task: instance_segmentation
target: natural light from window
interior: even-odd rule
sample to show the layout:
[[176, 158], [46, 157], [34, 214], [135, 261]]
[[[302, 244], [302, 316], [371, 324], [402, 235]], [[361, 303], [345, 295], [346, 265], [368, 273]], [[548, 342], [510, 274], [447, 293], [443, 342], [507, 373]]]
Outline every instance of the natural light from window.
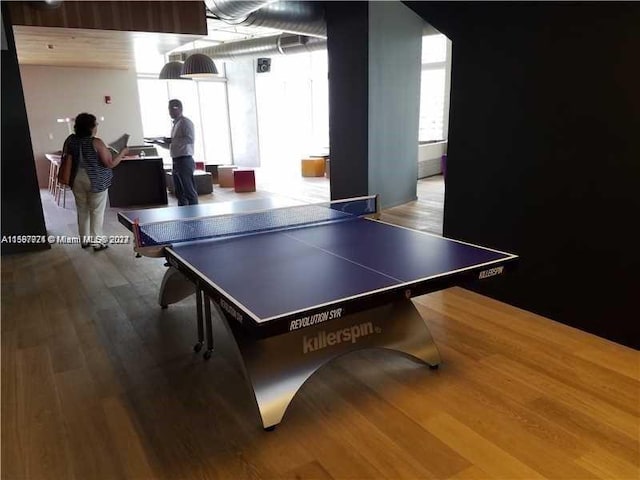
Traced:
[[[172, 125], [167, 108], [168, 101], [173, 98], [181, 100], [183, 104], [183, 114], [194, 122], [195, 131], [194, 160], [207, 163], [226, 164], [232, 163], [229, 123], [228, 118], [226, 84], [222, 81], [160, 80], [153, 78], [138, 78], [138, 85], [144, 137], [170, 136]], [[170, 161], [168, 150], [158, 147], [158, 154]]]
[[424, 36], [422, 40], [422, 63], [419, 130], [419, 142], [427, 142], [445, 140], [448, 120], [448, 79], [450, 72], [451, 43], [446, 36], [440, 34]]
[[[261, 167], [274, 167], [298, 173], [300, 158], [328, 153], [329, 145], [329, 91], [327, 50], [315, 52], [290, 55], [276, 55], [271, 57], [271, 68], [269, 72], [254, 74], [260, 157]], [[149, 70], [161, 68], [165, 60], [160, 54], [160, 60], [154, 56], [139, 61], [138, 66], [141, 70], [138, 81], [144, 137], [169, 136], [172, 124], [167, 111], [167, 101], [173, 97], [183, 101], [185, 115], [193, 121], [196, 128], [195, 158], [199, 161], [222, 164], [233, 163], [226, 81], [223, 62], [215, 62], [222, 74], [213, 81], [157, 80], [157, 74]], [[451, 57], [451, 43], [444, 35], [432, 34], [422, 37], [419, 139], [422, 143], [446, 140], [449, 103], [448, 99]], [[160, 149], [159, 153], [169, 161], [168, 151]]]
[[327, 55], [326, 50], [311, 53], [272, 57], [270, 72], [256, 74], [256, 91], [261, 159], [262, 167], [282, 167], [289, 171], [299, 172], [300, 159], [312, 155], [319, 154], [328, 149], [329, 143]]

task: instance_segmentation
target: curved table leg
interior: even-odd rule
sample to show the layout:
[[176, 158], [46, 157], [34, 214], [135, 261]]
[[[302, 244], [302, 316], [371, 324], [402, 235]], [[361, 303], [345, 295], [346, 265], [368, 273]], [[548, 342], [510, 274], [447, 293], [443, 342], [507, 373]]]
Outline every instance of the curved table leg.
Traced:
[[227, 348], [231, 346], [231, 353], [251, 386], [264, 429], [270, 429], [281, 421], [291, 400], [307, 379], [324, 365], [338, 357], [354, 351], [369, 348], [382, 348], [403, 353], [434, 368], [440, 363], [440, 356], [425, 322], [411, 301], [405, 300], [284, 334], [262, 339], [254, 339], [239, 328], [230, 328], [228, 321], [216, 304], [216, 313], [222, 322], [214, 322], [223, 335], [231, 341], [223, 342]]
[[166, 271], [162, 280], [158, 300], [159, 304], [164, 308], [171, 304], [176, 303], [194, 294], [196, 289], [194, 283], [189, 280], [173, 266], [170, 266]]

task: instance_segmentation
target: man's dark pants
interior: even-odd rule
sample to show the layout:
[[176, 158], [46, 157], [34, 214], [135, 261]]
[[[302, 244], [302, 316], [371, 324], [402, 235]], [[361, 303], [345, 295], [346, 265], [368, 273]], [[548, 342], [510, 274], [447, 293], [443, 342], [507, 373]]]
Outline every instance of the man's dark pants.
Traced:
[[175, 194], [177, 198], [179, 206], [198, 204], [198, 197], [194, 177], [195, 163], [192, 156], [182, 156], [173, 158], [173, 167], [172, 174]]

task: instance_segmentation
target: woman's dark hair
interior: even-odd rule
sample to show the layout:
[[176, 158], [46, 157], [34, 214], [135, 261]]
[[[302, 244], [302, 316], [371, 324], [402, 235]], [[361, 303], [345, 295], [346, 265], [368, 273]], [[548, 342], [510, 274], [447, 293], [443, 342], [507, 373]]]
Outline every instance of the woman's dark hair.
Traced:
[[91, 114], [87, 113], [81, 113], [76, 116], [75, 120], [74, 129], [75, 134], [79, 137], [86, 137], [91, 136], [93, 128], [97, 125], [95, 116]]

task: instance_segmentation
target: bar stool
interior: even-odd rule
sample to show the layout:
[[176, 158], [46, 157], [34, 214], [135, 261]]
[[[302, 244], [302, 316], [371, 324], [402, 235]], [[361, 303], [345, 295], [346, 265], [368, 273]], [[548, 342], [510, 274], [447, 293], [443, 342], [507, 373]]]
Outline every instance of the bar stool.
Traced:
[[50, 161], [50, 165], [48, 181], [48, 189], [51, 194], [55, 193], [54, 192], [54, 189], [56, 177], [57, 176], [56, 171], [56, 167], [54, 163]]
[[50, 165], [48, 181], [48, 189], [51, 194], [54, 195], [56, 190], [58, 172], [60, 163], [60, 160], [53, 154], [45, 154], [45, 156], [49, 162]]
[[64, 209], [66, 206], [66, 191], [68, 190], [68, 186], [60, 184], [58, 181], [58, 176], [61, 160], [58, 155], [50, 154], [45, 154], [46, 158], [50, 161], [50, 166], [48, 184], [48, 188], [58, 206], [60, 205], [60, 198]]
[[62, 198], [62, 204], [63, 208], [66, 208], [66, 192], [68, 188], [68, 186], [60, 184], [61, 183], [57, 182], [57, 177], [56, 179], [56, 186], [54, 194], [54, 198], [58, 207], [60, 204], [60, 198]]

